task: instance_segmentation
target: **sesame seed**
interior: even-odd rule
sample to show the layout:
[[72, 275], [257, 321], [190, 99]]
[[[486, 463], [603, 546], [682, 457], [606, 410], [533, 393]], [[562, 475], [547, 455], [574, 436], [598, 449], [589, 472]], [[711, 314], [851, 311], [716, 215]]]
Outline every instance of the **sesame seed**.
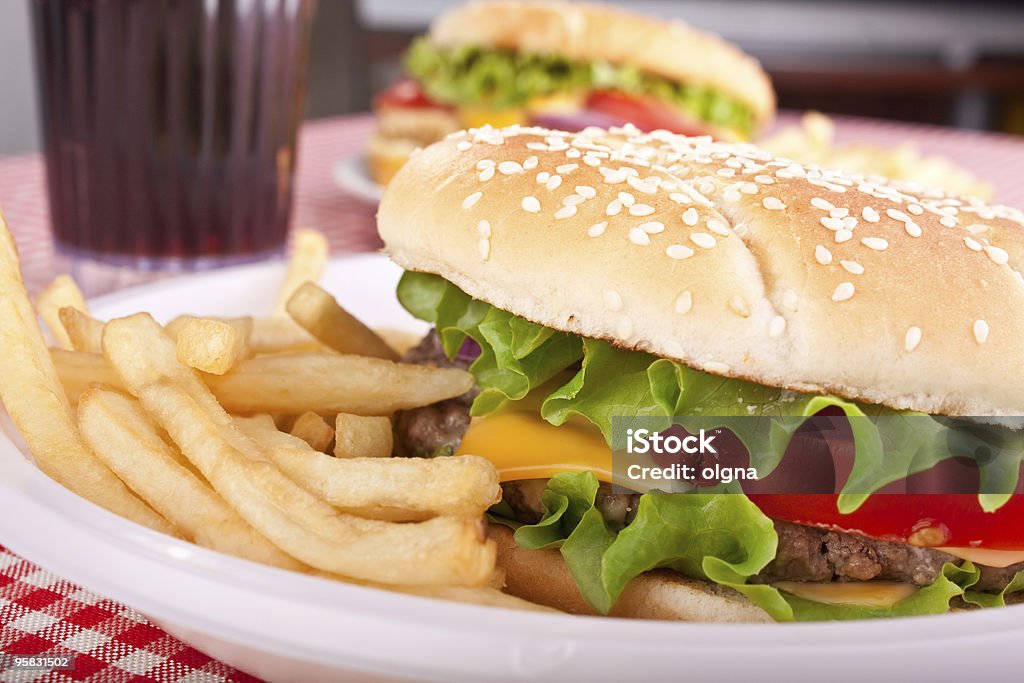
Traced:
[[629, 241], [635, 244], [644, 246], [650, 244], [650, 238], [647, 232], [639, 227], [635, 227], [630, 229], [628, 236]]
[[635, 204], [629, 207], [629, 213], [634, 216], [639, 216], [639, 217], [651, 215], [655, 212], [655, 208], [652, 206], [644, 204]]
[[833, 301], [838, 302], [846, 301], [853, 297], [855, 290], [854, 285], [849, 282], [843, 282], [838, 285], [831, 297]]
[[481, 258], [485, 260], [489, 258], [491, 244], [489, 239], [485, 238], [478, 239], [478, 250]]
[[908, 235], [916, 238], [922, 236], [922, 229], [915, 221], [909, 220], [904, 224], [904, 228]]
[[596, 197], [596, 191], [593, 187], [589, 186], [577, 186], [574, 188], [576, 193], [588, 199]]
[[853, 274], [863, 274], [865, 270], [863, 266], [857, 262], [848, 260], [841, 260], [840, 264], [844, 269]]
[[837, 218], [845, 218], [849, 216], [849, 209], [844, 207], [839, 208], [834, 208], [829, 211], [830, 217]]
[[681, 204], [692, 204], [692, 199], [687, 195], [682, 193], [674, 192], [669, 195], [670, 199], [675, 202]]
[[575, 194], [570, 194], [563, 198], [562, 203], [566, 206], [575, 206], [581, 204], [586, 201], [586, 198], [581, 195]]
[[909, 216], [908, 216], [903, 212], [889, 207], [886, 211], [886, 215], [890, 218], [901, 222], [905, 222], [910, 220]]
[[991, 245], [986, 245], [985, 250], [992, 261], [1000, 265], [1004, 265], [1008, 263], [1009, 257], [1008, 252], [1001, 248]]
[[761, 174], [755, 176], [754, 181], [760, 184], [764, 184], [768, 185], [773, 184], [777, 181], [770, 175]]
[[607, 172], [604, 176], [604, 181], [609, 184], [619, 184], [625, 182], [627, 178], [627, 175], [624, 169], [617, 169], [619, 170]]
[[621, 296], [615, 290], [605, 290], [603, 296], [605, 305], [609, 310], [614, 311], [621, 310], [623, 304]]
[[765, 209], [772, 210], [782, 210], [786, 208], [786, 204], [782, 202], [779, 198], [775, 197], [767, 197], [763, 199], [762, 204]]
[[476, 165], [476, 170], [482, 170], [489, 167], [495, 167], [496, 163], [490, 159], [483, 159], [478, 161]]
[[675, 312], [679, 314], [687, 314], [692, 308], [693, 303], [692, 296], [690, 291], [683, 291], [676, 299], [674, 305]]
[[657, 221], [650, 221], [637, 226], [646, 233], [651, 234], [655, 234], [663, 232], [665, 227], [664, 223]]
[[717, 169], [716, 175], [722, 177], [733, 177], [735, 174], [735, 170], [727, 167]]
[[631, 193], [625, 192], [619, 192], [618, 195], [618, 199], [624, 206], [629, 207], [635, 204], [635, 197]]
[[944, 215], [939, 219], [939, 223], [943, 226], [949, 228], [955, 228], [957, 224], [957, 220], [954, 216]]
[[566, 151], [566, 158], [579, 158], [582, 153], [579, 149], [571, 148]]
[[883, 251], [887, 249], [889, 245], [886, 239], [875, 237], [862, 238], [861, 243], [865, 246], [873, 250], [879, 251]]
[[577, 213], [577, 207], [574, 205], [567, 205], [562, 207], [555, 212], [555, 218], [559, 220], [565, 219], [569, 218], [573, 216]]
[[688, 258], [694, 255], [694, 250], [687, 246], [678, 244], [672, 244], [666, 250], [666, 255], [673, 259], [680, 260]]
[[964, 226], [965, 230], [973, 235], [981, 234], [989, 230], [989, 226], [982, 224], [975, 223]]
[[595, 156], [585, 155], [583, 158], [583, 162], [589, 166], [595, 167], [600, 166], [602, 162], [600, 158]]
[[471, 194], [464, 199], [461, 206], [465, 209], [468, 209], [472, 207], [479, 201], [482, 196], [482, 192], [478, 191]]
[[738, 202], [743, 197], [738, 190], [732, 189], [728, 189], [723, 192], [723, 200], [730, 202]]
[[593, 225], [589, 228], [587, 232], [588, 236], [593, 237], [597, 237], [602, 235], [607, 227], [608, 223], [607, 221], [603, 221]]
[[691, 207], [692, 208], [687, 209], [682, 216], [682, 219], [685, 224], [692, 227], [697, 224], [699, 218], [699, 214], [695, 208]]
[[907, 206], [907, 210], [910, 214], [919, 216], [923, 214], [924, 210], [922, 206], [918, 204], [911, 204]]
[[833, 257], [830, 251], [825, 247], [821, 245], [817, 245], [815, 249], [815, 259], [822, 265], [828, 265], [832, 263]]
[[617, 198], [608, 204], [606, 208], [606, 214], [609, 216], [613, 216], [617, 215], [621, 212], [623, 207], [621, 202]]
[[706, 223], [708, 229], [717, 234], [723, 236], [730, 236], [730, 231], [728, 225], [722, 220], [712, 217], [707, 220]]
[[482, 237], [489, 238], [491, 235], [491, 227], [490, 223], [486, 220], [481, 220], [478, 224], [477, 228], [478, 234]]
[[988, 323], [984, 320], [979, 319], [974, 322], [973, 327], [973, 334], [978, 344], [983, 344], [987, 341], [990, 330]]
[[535, 142], [530, 142], [525, 146], [529, 149], [535, 151], [545, 151], [549, 148], [545, 143]]
[[783, 307], [792, 312], [796, 312], [798, 309], [798, 296], [795, 290], [791, 289], [788, 289], [783, 292], [781, 302]]
[[857, 219], [853, 217], [848, 216], [841, 219], [844, 228], [851, 230], [855, 228], [857, 224]]
[[732, 311], [741, 317], [746, 318], [750, 316], [750, 311], [746, 302], [742, 297], [735, 295], [730, 299], [729, 306]]
[[963, 240], [967, 247], [972, 250], [980, 252], [983, 248], [981, 244], [976, 240], [970, 237], [964, 237]]
[[708, 249], [712, 248], [716, 245], [716, 241], [714, 237], [706, 233], [698, 232], [690, 234], [691, 240], [696, 244], [701, 247]]
[[579, 168], [579, 164], [575, 163], [570, 163], [557, 166], [555, 170], [559, 174], [566, 174], [574, 171]]
[[457, 145], [457, 151], [467, 151], [472, 148], [472, 143], [469, 141], [460, 141]]
[[546, 183], [550, 179], [551, 175], [548, 171], [541, 171], [536, 175], [536, 179], [537, 183], [542, 184]]
[[870, 223], [877, 223], [880, 219], [880, 214], [873, 208], [869, 206], [865, 206], [862, 211], [862, 216], [864, 220]]
[[505, 175], [513, 175], [523, 173], [524, 169], [523, 165], [513, 161], [505, 161], [498, 164], [498, 171]]
[[731, 367], [727, 364], [714, 361], [709, 361], [704, 364], [704, 369], [713, 373], [726, 374], [731, 372]]
[[912, 325], [906, 332], [904, 340], [904, 347], [907, 352], [911, 352], [915, 350], [921, 342], [922, 336], [922, 332], [920, 328]]
[[539, 213], [541, 209], [540, 201], [535, 196], [527, 196], [522, 201], [521, 205], [524, 210], [531, 213]]
[[558, 188], [562, 183], [562, 179], [560, 175], [552, 175], [545, 184], [546, 190], [552, 191]]
[[846, 228], [838, 230], [835, 234], [835, 243], [844, 243], [852, 239], [853, 235], [852, 231]]
[[825, 227], [830, 230], [837, 231], [843, 228], [844, 226], [842, 219], [830, 217], [822, 217], [819, 222]]
[[810, 201], [811, 206], [818, 209], [826, 211], [830, 211], [836, 207], [830, 202], [826, 200], [819, 197], [813, 197]]
[[756, 194], [760, 191], [756, 184], [748, 182], [744, 182], [740, 187], [741, 192], [745, 194]]
[[768, 331], [770, 338], [777, 338], [783, 334], [787, 325], [786, 319], [781, 316], [774, 316], [769, 324]]
[[482, 182], [486, 182], [493, 178], [495, 174], [495, 167], [491, 166], [484, 169], [479, 175], [479, 180]]

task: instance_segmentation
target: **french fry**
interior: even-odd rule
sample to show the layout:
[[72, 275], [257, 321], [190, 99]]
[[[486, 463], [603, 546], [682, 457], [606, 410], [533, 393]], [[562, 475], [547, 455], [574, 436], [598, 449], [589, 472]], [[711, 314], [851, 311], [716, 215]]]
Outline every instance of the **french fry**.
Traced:
[[393, 449], [393, 436], [391, 420], [387, 417], [379, 416], [363, 416], [346, 413], [339, 413], [336, 417], [334, 455], [339, 458], [366, 457], [391, 457]]
[[342, 514], [292, 481], [268, 460], [266, 452], [239, 430], [230, 416], [221, 408], [195, 372], [177, 361], [173, 342], [150, 316], [142, 314], [109, 322], [103, 339], [105, 355], [149, 414], [166, 430], [185, 456], [195, 464], [211, 484], [242, 517], [282, 550], [315, 568], [353, 578], [400, 585], [483, 585], [494, 570], [495, 545], [484, 539], [478, 518], [440, 517], [413, 524], [396, 524]]
[[67, 398], [62, 388], [20, 274], [20, 266], [14, 241], [0, 213], [0, 396], [6, 409], [43, 472], [73, 492], [113, 512], [157, 531], [175, 534], [173, 526], [133, 494], [90, 450], [81, 438]]
[[103, 352], [101, 342], [104, 325], [101, 321], [97, 320], [81, 310], [70, 306], [64, 306], [58, 312], [60, 322], [70, 341], [70, 348], [75, 351], [98, 354]]
[[[285, 354], [247, 359], [223, 376], [203, 374], [202, 378], [227, 411], [241, 414], [272, 413], [293, 414], [307, 412], [329, 414], [342, 412], [371, 415], [389, 415], [395, 411], [427, 405], [463, 394], [472, 387], [473, 375], [457, 369], [391, 363], [382, 360], [332, 354]], [[125, 391], [123, 381], [100, 356], [52, 349], [52, 356], [62, 383], [73, 402], [93, 384], [100, 383]]]
[[293, 413], [312, 412], [330, 414], [342, 412], [363, 415], [389, 415], [396, 411], [427, 405], [463, 394], [471, 388], [474, 381], [472, 375], [459, 369], [400, 364], [378, 359], [332, 354], [285, 354], [248, 359], [223, 376], [206, 375], [204, 379], [228, 411], [234, 413]]
[[399, 356], [381, 337], [346, 310], [326, 291], [313, 282], [304, 282], [294, 293], [286, 304], [287, 313], [314, 337], [327, 346], [341, 353], [380, 358], [395, 361], [399, 360]]
[[78, 417], [82, 435], [98, 457], [110, 467], [131, 489], [174, 524], [188, 539], [202, 546], [261, 563], [298, 571], [307, 570], [305, 566], [276, 547], [254, 529], [223, 501], [207, 483], [177, 461], [177, 456], [158, 434], [156, 427], [135, 399], [109, 389], [93, 388], [83, 396], [78, 407]]
[[241, 430], [254, 441], [262, 445], [274, 463], [292, 479], [314, 494], [338, 508], [390, 519], [421, 519], [434, 515], [478, 516], [501, 498], [498, 473], [490, 462], [477, 456], [454, 456], [431, 459], [417, 458], [335, 458], [313, 449], [301, 439], [277, 430], [271, 421], [262, 417], [252, 418], [234, 418]]
[[315, 450], [324, 453], [334, 439], [335, 430], [323, 417], [316, 413], [307, 412], [300, 415], [295, 421], [290, 430], [291, 435], [302, 440]]
[[288, 301], [296, 290], [304, 283], [308, 281], [317, 281], [321, 277], [329, 255], [329, 246], [324, 236], [317, 231], [305, 229], [296, 230], [293, 241], [293, 249], [286, 273], [273, 314], [276, 317], [287, 317], [286, 306]]
[[[290, 318], [252, 318], [252, 329], [249, 339], [249, 351], [252, 355], [324, 351], [325, 347]], [[176, 338], [188, 321], [197, 316], [181, 315], [170, 321], [166, 326], [167, 333]], [[240, 318], [211, 318], [231, 323], [242, 319]]]
[[186, 319], [178, 331], [176, 337], [178, 359], [184, 364], [210, 374], [223, 375], [249, 354], [249, 341], [253, 327], [252, 318], [238, 318], [227, 320], [194, 317]]
[[72, 349], [72, 343], [62, 323], [59, 313], [60, 309], [66, 307], [74, 308], [84, 313], [88, 313], [88, 309], [81, 291], [73, 279], [67, 275], [58, 275], [38, 296], [36, 300], [36, 308], [59, 347], [65, 349]]

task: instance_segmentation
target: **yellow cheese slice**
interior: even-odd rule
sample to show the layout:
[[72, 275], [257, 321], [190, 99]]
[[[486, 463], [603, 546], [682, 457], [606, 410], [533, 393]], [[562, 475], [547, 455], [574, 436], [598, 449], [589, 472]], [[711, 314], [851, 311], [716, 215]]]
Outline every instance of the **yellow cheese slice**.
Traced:
[[881, 581], [854, 582], [848, 583], [807, 583], [788, 581], [781, 581], [773, 584], [776, 588], [801, 598], [827, 604], [860, 606], [881, 608], [889, 607], [914, 594], [917, 588], [911, 584]]
[[560, 472], [575, 471], [591, 471], [602, 481], [612, 482], [612, 452], [598, 430], [588, 423], [569, 422], [562, 426], [556, 427], [544, 421], [538, 415], [524, 412], [506, 411], [473, 420], [457, 452], [458, 455], [475, 454], [490, 460], [499, 471], [502, 481], [549, 478]]
[[951, 554], [964, 560], [980, 565], [998, 568], [1003, 568], [1024, 562], [1024, 550], [1000, 550], [980, 548], [950, 547], [937, 547], [933, 549]]
[[464, 126], [468, 128], [477, 128], [489, 125], [497, 128], [526, 123], [527, 119], [525, 112], [519, 108], [498, 110], [481, 107], [459, 107], [458, 116]]

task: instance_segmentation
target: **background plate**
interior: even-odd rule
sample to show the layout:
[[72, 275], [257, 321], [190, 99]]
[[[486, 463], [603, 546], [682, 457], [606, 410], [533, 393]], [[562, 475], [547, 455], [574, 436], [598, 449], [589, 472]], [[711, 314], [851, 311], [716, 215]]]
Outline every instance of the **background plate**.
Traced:
[[383, 192], [383, 187], [374, 181], [370, 176], [367, 164], [367, 158], [363, 153], [340, 159], [334, 166], [333, 171], [334, 180], [337, 184], [352, 195], [368, 203], [376, 205], [381, 199]]
[[[508, 681], [727, 681], [884, 681], [903, 680], [956, 681], [1020, 671], [1020, 643], [1024, 641], [1024, 609], [1018, 607], [960, 614], [884, 621], [772, 625], [705, 625], [541, 614], [447, 603], [338, 583], [257, 565], [169, 538], [123, 520], [71, 494], [44, 476], [25, 458], [7, 416], [0, 414], [0, 542], [25, 558], [87, 588], [134, 607], [183, 640], [236, 667], [275, 681], [361, 680]], [[164, 321], [179, 313], [235, 315], [268, 311], [284, 271], [280, 264], [262, 264], [171, 280], [95, 300], [92, 310], [102, 319], [146, 309]], [[323, 282], [345, 305], [372, 325], [424, 330], [397, 305], [393, 293], [400, 271], [379, 254], [333, 260]]]

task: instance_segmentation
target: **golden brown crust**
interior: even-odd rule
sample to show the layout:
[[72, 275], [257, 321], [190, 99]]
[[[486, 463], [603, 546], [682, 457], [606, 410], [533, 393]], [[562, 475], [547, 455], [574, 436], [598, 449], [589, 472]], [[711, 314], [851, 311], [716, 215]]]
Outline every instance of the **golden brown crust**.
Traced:
[[556, 54], [571, 59], [635, 65], [639, 69], [681, 82], [711, 86], [745, 104], [753, 110], [758, 123], [762, 124], [775, 114], [775, 96], [769, 79], [757, 61], [721, 38], [694, 29], [680, 22], [660, 20], [599, 4], [550, 1], [490, 0], [468, 3], [440, 16], [431, 27], [430, 40], [440, 47], [475, 45], [510, 49], [540, 54]]
[[839, 395], [898, 408], [953, 415], [1024, 415], [1024, 276], [1024, 220], [1020, 211], [849, 177], [771, 157], [751, 146], [726, 145], [664, 133], [573, 134], [515, 128], [463, 132], [414, 156], [387, 189], [379, 213], [379, 230], [389, 252], [402, 267], [441, 274], [471, 295], [543, 325], [652, 352], [718, 375], [748, 378], [761, 384]]
[[[771, 617], [734, 591], [665, 571], [646, 573], [633, 580], [625, 589], [609, 615], [618, 617], [686, 621], [731, 623], [772, 622]], [[583, 599], [558, 550], [526, 550], [515, 545], [511, 530], [504, 526], [491, 524], [487, 534], [498, 543], [498, 564], [505, 572], [505, 591], [524, 599], [574, 614], [591, 615], [597, 614]]]

